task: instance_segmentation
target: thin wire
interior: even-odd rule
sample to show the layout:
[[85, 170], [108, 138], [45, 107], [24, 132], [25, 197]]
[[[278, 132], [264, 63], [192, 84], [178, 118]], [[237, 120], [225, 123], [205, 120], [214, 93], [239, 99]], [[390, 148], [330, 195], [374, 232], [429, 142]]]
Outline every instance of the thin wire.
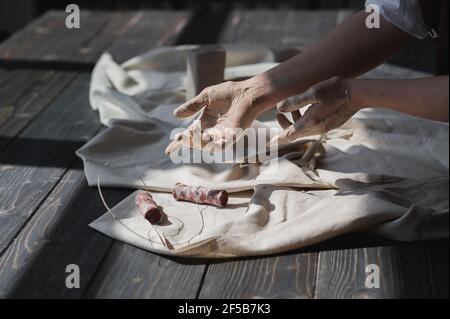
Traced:
[[189, 239], [183, 242], [172, 243], [175, 245], [182, 245], [186, 244], [190, 245], [192, 240], [199, 236], [203, 232], [205, 224], [203, 212], [209, 207], [205, 205], [205, 207], [201, 208], [200, 208], [197, 197], [199, 197], [198, 191], [200, 187], [201, 186], [196, 186], [196, 199], [195, 203], [200, 215], [201, 221], [201, 226], [200, 231], [195, 234]]
[[163, 234], [169, 237], [174, 237], [178, 235], [184, 227], [184, 223], [180, 218], [172, 216], [167, 215], [169, 221], [171, 222], [171, 219], [176, 220], [180, 223], [180, 225], [182, 226], [178, 227], [177, 231], [173, 234], [169, 234], [165, 233]]
[[[169, 217], [174, 219], [175, 220], [179, 221], [181, 225], [173, 235], [172, 234], [168, 235], [165, 233], [162, 234], [165, 236], [173, 237], [178, 235], [184, 227], [184, 222], [180, 219], [176, 217], [171, 216], [167, 214], [166, 215], [167, 217], [169, 221], [170, 221]], [[148, 188], [148, 187], [145, 183], [145, 182], [140, 174], [139, 174], [136, 169], [136, 173], [141, 181], [143, 185], [147, 190]]]
[[195, 203], [201, 217], [202, 223], [200, 231], [196, 234], [190, 239], [186, 242], [190, 245], [192, 240], [198, 236], [203, 232], [205, 224], [204, 220], [203, 211], [207, 209], [209, 207], [207, 206], [203, 207], [201, 210], [198, 204], [198, 201], [200, 197], [199, 192], [200, 186], [197, 186], [196, 188], [195, 195], [196, 193]]
[[[195, 203], [201, 218], [201, 226], [200, 230], [189, 239], [185, 241], [181, 242], [173, 243], [167, 240], [166, 236], [173, 238], [180, 234], [185, 225], [182, 220], [174, 216], [166, 215], [169, 221], [171, 220], [169, 218], [179, 221], [181, 225], [174, 234], [169, 235], [165, 233], [160, 233], [154, 225], [150, 224], [151, 228], [155, 231], [159, 238], [161, 242], [157, 242], [151, 239], [150, 229], [148, 233], [147, 238], [137, 233], [130, 228], [121, 221], [112, 211], [107, 204], [103, 197], [100, 187], [100, 174], [98, 177], [98, 190], [102, 201], [104, 206], [114, 219], [126, 229], [132, 233], [140, 238], [148, 241], [152, 244], [158, 244], [170, 249], [168, 243], [170, 246], [177, 245], [182, 245], [186, 244], [191, 245], [191, 241], [203, 233], [205, 225], [205, 221], [203, 213], [208, 207], [206, 204], [203, 208], [200, 208], [199, 203], [199, 198], [200, 196], [198, 192], [201, 186], [196, 186], [195, 195], [196, 193]], [[130, 161], [135, 163], [133, 167], [137, 176], [139, 178], [145, 189], [149, 189], [142, 177], [139, 173], [137, 169], [137, 164], [134, 160]], [[109, 165], [109, 161], [103, 165], [105, 166]]]
[[[183, 242], [171, 243], [174, 245], [178, 245], [191, 244], [191, 241], [201, 234], [203, 232], [205, 224], [203, 212], [209, 207], [205, 205], [201, 210], [198, 203], [198, 201], [200, 196], [199, 193], [200, 186], [196, 186], [195, 195], [196, 193], [195, 203], [200, 215], [201, 221], [201, 226], [200, 231], [193, 235], [190, 239]], [[174, 235], [168, 235], [165, 233], [163, 233], [163, 236], [171, 237], [172, 238], [178, 235], [184, 227], [184, 221], [183, 223], [181, 219], [166, 214], [168, 218], [175, 218], [179, 221], [181, 222], [181, 226]], [[148, 188], [145, 182], [142, 177], [137, 170], [136, 168], [135, 170], [137, 175], [143, 185], [147, 190]]]
[[[97, 185], [99, 194], [102, 202], [105, 207], [110, 215], [121, 225], [126, 229], [141, 239], [148, 240], [152, 245], [153, 243], [161, 245], [166, 246], [165, 241], [160, 237], [161, 242], [157, 242], [145, 237], [131, 229], [125, 224], [113, 213], [111, 209], [106, 202], [103, 196], [100, 185], [100, 174], [98, 177], [98, 181]], [[157, 231], [158, 236], [160, 236], [158, 232]]]

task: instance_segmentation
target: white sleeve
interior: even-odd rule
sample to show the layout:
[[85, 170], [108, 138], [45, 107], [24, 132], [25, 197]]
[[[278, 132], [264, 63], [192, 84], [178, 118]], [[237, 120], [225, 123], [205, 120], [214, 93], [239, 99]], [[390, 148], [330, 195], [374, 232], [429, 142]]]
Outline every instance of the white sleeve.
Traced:
[[366, 8], [370, 5], [374, 6], [379, 9], [380, 14], [388, 21], [409, 34], [419, 39], [423, 39], [428, 35], [429, 31], [423, 18], [420, 6], [417, 0], [366, 0]]

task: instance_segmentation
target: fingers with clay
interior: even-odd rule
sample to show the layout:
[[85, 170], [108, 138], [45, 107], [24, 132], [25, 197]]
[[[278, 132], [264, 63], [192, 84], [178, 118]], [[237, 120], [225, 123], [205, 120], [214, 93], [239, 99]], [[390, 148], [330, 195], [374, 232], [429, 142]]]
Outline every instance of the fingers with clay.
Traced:
[[206, 130], [202, 135], [202, 148], [206, 151], [212, 152], [213, 153], [220, 152], [236, 143], [237, 139], [241, 136], [239, 136], [240, 129], [228, 128], [220, 128], [214, 127]]
[[218, 152], [235, 143], [240, 133], [249, 127], [259, 112], [250, 111], [258, 108], [253, 101], [258, 100], [255, 96], [254, 89], [245, 82], [227, 82], [205, 88], [198, 96], [177, 108], [174, 112], [175, 117], [184, 118], [193, 116], [200, 112], [200, 116], [180, 135], [177, 135], [167, 148], [165, 153], [168, 154], [177, 151], [183, 146], [194, 148], [199, 148], [214, 152]]
[[168, 146], [165, 151], [166, 154], [169, 155], [176, 152], [184, 146], [191, 148], [195, 148], [200, 149], [204, 146], [202, 139], [201, 127], [200, 120], [195, 120], [186, 130], [182, 132], [175, 135], [173, 140]]
[[191, 100], [183, 104], [174, 110], [173, 115], [178, 118], [187, 118], [192, 116], [196, 114], [201, 110], [207, 105], [207, 101], [204, 93], [201, 93]]
[[[200, 119], [196, 120], [184, 131], [175, 135], [172, 141], [168, 146], [165, 151], [166, 154], [169, 155], [176, 152], [184, 146], [192, 148], [202, 148], [201, 129], [201, 124]], [[201, 93], [193, 99], [183, 104], [173, 111], [173, 115], [178, 118], [186, 118], [191, 117], [195, 115], [200, 111], [207, 105], [205, 97], [203, 93]]]
[[[350, 105], [350, 93], [345, 84], [345, 80], [335, 77], [320, 83], [312, 87], [303, 94], [291, 98], [282, 102], [277, 105], [279, 113], [277, 119], [284, 132], [272, 139], [271, 144], [286, 144], [303, 137], [323, 134], [342, 125], [357, 112]], [[292, 122], [282, 113], [291, 112], [297, 112], [304, 107], [308, 107], [303, 116], [295, 115]]]
[[[284, 131], [282, 133], [271, 140], [271, 144], [286, 144], [303, 137], [321, 134], [322, 130], [317, 118], [317, 107], [319, 102], [316, 98], [314, 90], [312, 88], [303, 94], [292, 97], [284, 101], [280, 102], [277, 106], [278, 111], [280, 112], [277, 116], [278, 122]], [[292, 123], [283, 113], [287, 112], [291, 112], [293, 121]], [[302, 116], [299, 109], [309, 106]]]

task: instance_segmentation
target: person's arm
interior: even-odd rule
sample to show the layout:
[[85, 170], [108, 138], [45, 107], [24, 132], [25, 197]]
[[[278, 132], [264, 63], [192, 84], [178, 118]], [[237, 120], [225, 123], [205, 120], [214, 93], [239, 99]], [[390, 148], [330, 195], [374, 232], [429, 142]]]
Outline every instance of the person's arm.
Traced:
[[361, 10], [338, 26], [318, 42], [310, 47], [305, 51], [276, 67], [249, 80], [249, 86], [261, 87], [258, 91], [264, 93], [264, 103], [261, 107], [265, 110], [271, 108], [278, 102], [290, 96], [302, 93], [315, 84], [335, 76], [348, 77], [355, 77], [360, 75], [380, 64], [390, 57], [406, 44], [413, 37], [381, 17], [380, 28], [370, 29], [366, 27], [366, 19], [369, 14]]
[[428, 119], [448, 122], [449, 118], [449, 76], [441, 76], [428, 78], [412, 80], [348, 80], [349, 91], [351, 92], [351, 102], [354, 106], [359, 108], [370, 107], [382, 107]]
[[282, 113], [278, 114], [277, 118], [284, 131], [281, 135], [273, 139], [273, 143], [283, 144], [305, 136], [318, 135], [339, 127], [343, 124], [354, 114], [361, 109], [369, 107], [381, 107], [433, 120], [449, 122], [449, 76], [443, 76], [412, 80], [372, 80], [346, 79], [335, 77], [311, 87], [306, 93], [289, 98], [278, 105], [279, 112], [294, 112], [305, 106], [311, 105], [300, 118], [295, 119], [294, 123], [290, 122]]

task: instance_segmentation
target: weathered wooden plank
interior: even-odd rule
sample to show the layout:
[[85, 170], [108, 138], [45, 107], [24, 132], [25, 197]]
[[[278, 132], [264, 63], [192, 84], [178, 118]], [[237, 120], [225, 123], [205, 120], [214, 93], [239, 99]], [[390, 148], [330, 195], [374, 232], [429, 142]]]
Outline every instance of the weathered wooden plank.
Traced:
[[19, 70], [15, 71], [4, 71], [4, 79], [0, 74], [0, 150], [24, 128], [44, 109], [53, 101], [70, 82], [75, 77], [75, 73], [66, 72], [25, 70]]
[[0, 69], [0, 86], [4, 84], [5, 82], [9, 80], [13, 73], [6, 70]]
[[[0, 226], [2, 234], [0, 241], [0, 252], [4, 250], [12, 239], [59, 180], [63, 174], [75, 159], [74, 151], [93, 135], [100, 127], [97, 115], [90, 109], [88, 101], [89, 75], [85, 75], [77, 79], [37, 120], [32, 123], [6, 151], [0, 154], [0, 186], [2, 184]], [[61, 23], [61, 12], [51, 12], [32, 24], [35, 28], [43, 23], [52, 31], [53, 26]], [[5, 92], [11, 94], [10, 100], [16, 99], [21, 95], [6, 85]], [[176, 36], [170, 36], [171, 32], [166, 32], [161, 42], [168, 43], [175, 40]], [[110, 15], [102, 13], [100, 20], [110, 19]], [[93, 13], [86, 11], [84, 14], [96, 18]], [[132, 31], [132, 25], [130, 24], [124, 29]], [[104, 32], [111, 27], [98, 29]], [[14, 128], [18, 126], [11, 122], [11, 127]], [[79, 45], [81, 41], [77, 40], [74, 44]], [[140, 15], [140, 19], [145, 19], [145, 15]], [[28, 31], [24, 30], [24, 40]], [[40, 42], [46, 40], [39, 37]], [[168, 17], [164, 18], [170, 23]], [[179, 12], [175, 15], [179, 18]], [[124, 30], [119, 34], [125, 34]], [[29, 40], [33, 42], [33, 37]], [[132, 13], [136, 15], [140, 13]]]
[[150, 11], [146, 10], [140, 11], [96, 11], [81, 9], [80, 29], [68, 29], [65, 25], [66, 13], [61, 11], [50, 11], [15, 34], [0, 45], [0, 60], [6, 61], [53, 62], [84, 63], [93, 64], [105, 50], [109, 51], [118, 56], [118, 60], [122, 61], [144, 51], [157, 46], [173, 43], [174, 39], [187, 23], [190, 16], [190, 11], [166, 11], [162, 10]]
[[[1, 216], [0, 224], [2, 235], [0, 242], [4, 254], [0, 261], [0, 296], [33, 298], [38, 297], [80, 297], [109, 248], [112, 240], [88, 228], [88, 223], [104, 212], [95, 189], [88, 188], [82, 171], [74, 169], [66, 170], [75, 159], [74, 151], [100, 129], [97, 115], [90, 109], [88, 99], [89, 75], [80, 77], [26, 129], [7, 149], [7, 153], [1, 154], [0, 161], [3, 170], [0, 174], [0, 184], [9, 184], [1, 193], [4, 216]], [[71, 263], [80, 265], [82, 289], [66, 289], [65, 284], [65, 267]], [[174, 41], [179, 28], [165, 33], [157, 45]], [[127, 192], [114, 191], [110, 205], [126, 197]], [[56, 184], [57, 186], [39, 209], [37, 208]], [[150, 257], [157, 261], [156, 256], [146, 253], [145, 264]], [[175, 273], [166, 270], [167, 276], [176, 278]], [[11, 246], [7, 246], [20, 230], [20, 233]], [[198, 284], [203, 270], [199, 269], [198, 278]], [[145, 28], [137, 30], [143, 34]], [[63, 180], [58, 182], [65, 172]], [[111, 193], [105, 189], [105, 195]], [[24, 226], [31, 215], [31, 220]], [[129, 264], [125, 260], [124, 267]]]
[[449, 299], [449, 245], [448, 241], [432, 242], [424, 244], [425, 247], [429, 270], [429, 277], [432, 293], [433, 298], [444, 299]]
[[[315, 298], [337, 299], [348, 298], [431, 298], [431, 289], [428, 278], [427, 263], [424, 248], [420, 243], [406, 246], [352, 249], [320, 252], [319, 257]], [[365, 269], [370, 265], [376, 265], [380, 272], [380, 288], [367, 288], [366, 283], [368, 276]]]
[[344, 10], [321, 10], [317, 11], [301, 10], [270, 10], [266, 9], [252, 10], [246, 10], [241, 9], [232, 11], [221, 35], [220, 41], [224, 43], [250, 43], [274, 45], [296, 45], [305, 46], [315, 42], [354, 11]]
[[78, 78], [43, 112], [4, 150], [0, 154], [0, 234], [0, 253], [6, 248], [36, 209], [56, 184], [75, 158], [74, 151], [78, 148], [101, 127], [97, 116], [89, 107], [88, 98], [89, 76], [84, 74]]
[[140, 11], [135, 13], [128, 23], [128, 27], [127, 31], [110, 45], [107, 49], [113, 56], [115, 60], [121, 63], [128, 59], [145, 52], [156, 47], [174, 44], [178, 36], [182, 32], [189, 22], [191, 17], [191, 13], [187, 11]]
[[[0, 44], [0, 59], [10, 59], [22, 57], [30, 54], [30, 51], [38, 51], [44, 47], [50, 35], [56, 37], [55, 33], [63, 32], [65, 27], [61, 19], [55, 11], [50, 11], [40, 17], [32, 21], [24, 28], [16, 32], [9, 38]], [[50, 30], [54, 30], [51, 35]]]
[[[10, 60], [21, 60], [44, 61], [53, 60], [76, 61], [85, 61], [90, 59], [92, 55], [100, 52], [95, 52], [89, 46], [94, 38], [101, 32], [102, 28], [107, 29], [108, 22], [113, 22], [113, 16], [117, 21], [117, 16], [106, 12], [93, 12], [89, 10], [81, 10], [81, 25], [80, 29], [70, 29], [66, 27], [65, 22], [67, 14], [61, 11], [50, 11], [21, 30], [14, 34], [0, 46], [0, 58]], [[117, 27], [113, 30], [109, 29], [110, 34], [104, 34], [103, 38], [98, 40], [102, 43], [111, 41], [121, 29]], [[95, 42], [93, 46], [98, 46]]]
[[168, 259], [128, 245], [120, 242], [114, 242], [113, 246], [94, 279], [84, 297], [87, 298], [195, 298], [198, 289], [200, 285], [202, 276], [206, 266], [200, 262], [190, 261], [183, 259]]
[[[82, 169], [71, 168], [64, 176], [46, 200], [29, 221], [16, 239], [0, 259], [0, 298], [80, 298], [100, 262], [103, 258], [112, 242], [110, 238], [102, 235], [88, 227], [88, 223], [102, 214], [104, 209], [96, 190], [88, 187]], [[77, 265], [80, 270], [80, 289], [68, 289], [65, 282], [68, 275], [66, 271], [67, 265]], [[104, 194], [109, 204], [114, 205], [130, 192], [119, 190], [105, 190]]]
[[[2, 235], [0, 242], [0, 253], [4, 253], [0, 260], [0, 297], [80, 297], [95, 270], [109, 247], [112, 240], [90, 229], [87, 224], [104, 212], [96, 190], [88, 187], [79, 164], [66, 172], [75, 160], [74, 151], [100, 129], [100, 125], [97, 114], [90, 109], [88, 99], [89, 75], [81, 75], [34, 121], [0, 155], [0, 212], [0, 231]], [[80, 265], [82, 289], [67, 289], [65, 285], [65, 267], [69, 264]], [[126, 197], [129, 191], [104, 191], [111, 205]], [[56, 185], [49, 198], [43, 201]], [[25, 225], [31, 216], [31, 220]]]
[[317, 261], [317, 253], [307, 253], [264, 258], [258, 259], [252, 259], [210, 264], [200, 293], [200, 298], [313, 298]]
[[60, 61], [81, 62], [92, 62], [96, 60], [101, 52], [119, 36], [123, 35], [126, 31], [128, 26], [128, 21], [133, 18], [133, 13], [123, 12], [93, 11], [81, 10], [81, 20], [79, 29], [69, 29], [64, 26], [65, 19], [67, 14], [63, 12], [54, 12], [59, 19], [61, 31], [57, 32], [53, 29], [49, 31], [49, 38], [44, 40], [47, 45], [41, 50], [29, 55], [30, 60]]

